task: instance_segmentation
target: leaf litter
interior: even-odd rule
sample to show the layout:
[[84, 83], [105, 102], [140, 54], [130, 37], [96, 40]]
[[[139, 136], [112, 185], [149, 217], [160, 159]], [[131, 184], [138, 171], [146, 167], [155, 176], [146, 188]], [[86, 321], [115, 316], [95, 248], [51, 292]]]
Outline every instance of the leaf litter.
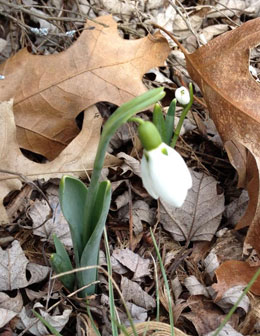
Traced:
[[[19, 10], [27, 25], [47, 29], [47, 36], [39, 36], [24, 25], [17, 26], [12, 33], [8, 28], [3, 36], [1, 60], [7, 60], [2, 67], [7, 69], [16, 57], [10, 58], [12, 53], [30, 45], [37, 56], [33, 58], [24, 49], [25, 60], [41, 58], [62, 51], [68, 54], [71, 46], [78, 49], [85, 36], [95, 36], [96, 31], [106, 31], [99, 21], [104, 14], [113, 14], [114, 22], [110, 21], [114, 36], [119, 37], [116, 27], [117, 22], [120, 36], [130, 40], [122, 43], [140, 43], [147, 40], [146, 30], [152, 20], [172, 32], [192, 55], [186, 56], [187, 65], [194, 82], [196, 95], [203, 104], [195, 103], [192, 112], [197, 128], [188, 129], [177, 144], [177, 149], [188, 162], [200, 184], [205, 183], [206, 192], [195, 183], [189, 199], [191, 203], [188, 216], [186, 204], [177, 218], [177, 209], [169, 209], [166, 217], [165, 206], [152, 201], [143, 189], [138, 176], [140, 149], [134, 140], [135, 134], [125, 129], [115, 138], [106, 166], [123, 166], [106, 172], [115, 186], [114, 204], [118, 204], [111, 212], [107, 223], [112, 257], [115, 281], [120, 285], [135, 322], [143, 322], [154, 317], [155, 297], [153, 263], [150, 254], [154, 252], [149, 235], [149, 227], [156, 225], [156, 237], [170, 278], [172, 264], [177, 265], [173, 288], [177, 326], [189, 334], [194, 331], [186, 321], [190, 319], [199, 334], [209, 333], [216, 327], [248, 281], [255, 268], [248, 266], [242, 253], [244, 234], [243, 230], [238, 236], [230, 232], [242, 216], [243, 223], [251, 223], [252, 217], [243, 214], [247, 201], [246, 193], [235, 189], [236, 178], [225, 154], [219, 132], [232, 163], [238, 171], [240, 187], [247, 187], [250, 199], [248, 209], [254, 214], [254, 198], [257, 194], [257, 176], [254, 162], [240, 144], [240, 138], [230, 139], [230, 134], [223, 129], [219, 119], [214, 116], [221, 104], [211, 106], [219, 100], [208, 94], [219, 93], [214, 86], [207, 88], [204, 72], [195, 79], [189, 65], [189, 59], [200, 59], [197, 55], [203, 52], [218, 64], [214, 50], [215, 36], [219, 36], [218, 41], [228, 47], [219, 57], [220, 63], [228, 60], [226, 54], [232, 51], [232, 39], [247, 26], [259, 26], [252, 19], [258, 16], [259, 6], [252, 1], [231, 1], [222, 0], [213, 5], [206, 0], [202, 6], [190, 0], [188, 11], [186, 1], [180, 6], [179, 2], [147, 1], [134, 6], [131, 1], [124, 3], [113, 2], [97, 1], [95, 5], [85, 0], [79, 0], [77, 9], [75, 4], [63, 6], [62, 16], [68, 15], [72, 21], [53, 21], [57, 8], [61, 8], [62, 1], [51, 2], [53, 13], [35, 3], [30, 3], [29, 16], [25, 16], [24, 0]], [[89, 323], [82, 319], [78, 310], [80, 304], [76, 299], [71, 306], [68, 300], [58, 304], [59, 310], [48, 312], [48, 294], [56, 301], [65, 293], [58, 281], [49, 294], [47, 277], [31, 282], [40, 271], [24, 256], [18, 240], [30, 259], [41, 258], [41, 267], [47, 266], [41, 250], [33, 250], [37, 244], [45, 249], [47, 257], [53, 250], [50, 238], [53, 232], [59, 232], [67, 238], [66, 224], [59, 217], [57, 198], [46, 191], [46, 181], [51, 177], [60, 177], [64, 172], [84, 177], [86, 171], [91, 170], [94, 156], [103, 120], [95, 107], [85, 108], [94, 103], [84, 101], [73, 92], [67, 101], [76, 103], [62, 106], [62, 96], [68, 94], [69, 88], [65, 86], [65, 92], [58, 94], [60, 101], [52, 105], [53, 113], [57, 118], [52, 126], [60, 131], [52, 133], [45, 126], [51, 122], [47, 118], [45, 106], [35, 101], [31, 107], [38, 110], [26, 125], [34, 132], [38, 126], [44, 135], [49, 133], [48, 144], [54, 144], [49, 147], [36, 141], [29, 132], [16, 139], [16, 129], [30, 111], [18, 108], [24, 103], [15, 101], [15, 122], [11, 105], [3, 107], [1, 123], [2, 127], [0, 152], [1, 162], [0, 169], [18, 173], [20, 176], [1, 172], [0, 189], [1, 201], [11, 191], [20, 189], [25, 180], [21, 179], [22, 175], [30, 180], [41, 181], [40, 185], [56, 212], [54, 217], [41, 227], [46, 217], [48, 208], [36, 190], [27, 193], [29, 202], [22, 203], [23, 189], [5, 198], [4, 204], [8, 206], [18, 198], [18, 204], [13, 207], [11, 222], [2, 206], [1, 220], [9, 231], [5, 236], [14, 236], [12, 245], [7, 241], [2, 247], [3, 256], [9, 253], [20, 256], [23, 269], [19, 280], [11, 281], [14, 287], [25, 288], [30, 304], [26, 305], [18, 294], [12, 295], [9, 307], [6, 290], [2, 288], [0, 308], [5, 322], [14, 329], [28, 327], [27, 334], [45, 335], [46, 331], [39, 321], [31, 330], [28, 325], [37, 319], [29, 314], [33, 306], [66, 336], [68, 325], [75, 329], [75, 319], [71, 313], [73, 309], [85, 330]], [[173, 48], [165, 64], [157, 62], [150, 66], [164, 65], [167, 69], [157, 68], [153, 71], [158, 80], [145, 76], [144, 82], [148, 88], [164, 84], [170, 96], [163, 103], [165, 108], [173, 97], [174, 88], [190, 80], [184, 61], [183, 49], [168, 38]], [[241, 303], [244, 313], [236, 312], [232, 321], [224, 328], [225, 335], [253, 334], [257, 329], [257, 311], [253, 304], [249, 305], [248, 299], [257, 295], [259, 283], [255, 283], [250, 295]], [[93, 303], [97, 304], [96, 310], [92, 305], [93, 315], [105, 335], [109, 331], [107, 311], [102, 314], [97, 313], [102, 301], [97, 297]], [[191, 241], [187, 247], [195, 249], [197, 239], [200, 244], [201, 239], [207, 240], [208, 244], [201, 248], [198, 264], [182, 249], [183, 241]], [[52, 161], [33, 162], [21, 155], [20, 146], [40, 153]], [[129, 87], [129, 77], [120, 90], [137, 90], [129, 95], [135, 95], [145, 89], [140, 79], [145, 72], [152, 69], [140, 70], [138, 80]], [[258, 244], [253, 237], [259, 227], [255, 221], [249, 229], [245, 246], [254, 247], [257, 259]], [[116, 104], [122, 104], [113, 95], [106, 99], [108, 92], [97, 84], [95, 97]], [[17, 66], [11, 66], [17, 78], [13, 83], [12, 92], [19, 93], [19, 79], [24, 71], [23, 67], [15, 72]], [[17, 9], [1, 2], [4, 12], [10, 16], [5, 19], [15, 21]], [[85, 109], [81, 132], [75, 124], [75, 116]], [[209, 74], [211, 80], [218, 80], [218, 85], [223, 84], [223, 77], [228, 84], [228, 76], [222, 72], [215, 77]], [[212, 126], [199, 89], [195, 84], [199, 86], [218, 130]], [[253, 62], [251, 72], [256, 80], [259, 72], [257, 61]], [[23, 221], [31, 225], [31, 234], [24, 232]], [[167, 295], [159, 299], [167, 311]], [[80, 35], [86, 16], [90, 18], [84, 32]], [[235, 58], [248, 66], [248, 57]], [[251, 55], [256, 61], [260, 54], [254, 49]], [[134, 231], [132, 245], [129, 239], [129, 229]], [[102, 53], [96, 52], [93, 61], [98, 61]], [[15, 95], [2, 89], [2, 95], [9, 94], [8, 99]], [[105, 281], [99, 287], [107, 294]], [[12, 305], [16, 298], [19, 302], [17, 310]], [[39, 111], [44, 114], [36, 126]], [[161, 56], [169, 47], [160, 40], [164, 47]], [[20, 313], [24, 304], [23, 326]], [[242, 10], [248, 11], [246, 19], [242, 17]], [[229, 99], [235, 90], [227, 90]], [[46, 15], [45, 19], [36, 18], [38, 14]], [[249, 22], [237, 29], [244, 19]], [[64, 112], [67, 108], [68, 118], [64, 120]], [[0, 84], [7, 84], [6, 75]], [[128, 71], [120, 70], [120, 74], [126, 75]], [[65, 137], [59, 143], [57, 136]], [[232, 121], [233, 132], [237, 123]], [[246, 268], [247, 277], [241, 275]], [[5, 288], [11, 288], [8, 280]], [[162, 318], [168, 322], [167, 314]], [[66, 36], [63, 32], [72, 32]], [[33, 85], [36, 90], [40, 85]], [[16, 117], [21, 112], [20, 119]], [[194, 204], [199, 204], [195, 210]], [[149, 111], [145, 116], [150, 117]]]

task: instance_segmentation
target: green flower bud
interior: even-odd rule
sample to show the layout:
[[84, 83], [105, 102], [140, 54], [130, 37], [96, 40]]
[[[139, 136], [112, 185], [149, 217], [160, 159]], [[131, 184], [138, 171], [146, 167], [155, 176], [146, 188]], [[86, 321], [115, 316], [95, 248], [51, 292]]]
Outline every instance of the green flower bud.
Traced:
[[159, 132], [155, 125], [151, 122], [149, 121], [145, 121], [147, 122], [144, 122], [138, 126], [138, 135], [143, 146], [145, 150], [149, 151], [157, 148], [162, 142], [162, 140]]

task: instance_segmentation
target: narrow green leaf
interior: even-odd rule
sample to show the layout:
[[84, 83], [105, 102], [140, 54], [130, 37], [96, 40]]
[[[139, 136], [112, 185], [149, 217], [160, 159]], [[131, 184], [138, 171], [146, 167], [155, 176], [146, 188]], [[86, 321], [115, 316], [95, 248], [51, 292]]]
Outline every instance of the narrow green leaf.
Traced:
[[[69, 259], [69, 263], [67, 260], [68, 259], [63, 259], [59, 254], [55, 253], [51, 255], [50, 261], [53, 268], [56, 274], [58, 274], [69, 271], [73, 269], [71, 264]], [[69, 275], [64, 275], [59, 278], [60, 280], [67, 289], [72, 292], [74, 290], [75, 278], [75, 274], [67, 274]]]
[[[104, 181], [99, 189], [100, 195], [99, 200], [103, 199], [103, 204], [99, 203], [102, 210], [99, 217], [98, 221], [95, 228], [92, 233], [85, 247], [81, 257], [80, 264], [81, 267], [90, 266], [99, 264], [99, 256], [100, 242], [106, 221], [110, 205], [111, 199], [111, 183], [108, 181]], [[96, 281], [97, 277], [97, 271], [98, 270], [94, 269], [83, 271], [78, 273], [81, 274], [80, 284], [79, 282], [79, 288]], [[92, 295], [95, 291], [95, 284], [83, 290], [80, 294], [83, 298], [87, 295]], [[101, 191], [103, 191], [103, 196], [101, 195]]]
[[84, 219], [84, 211], [87, 195], [87, 188], [83, 182], [76, 178], [69, 176], [63, 176], [60, 183], [59, 196], [62, 211], [69, 225], [73, 243], [75, 258], [76, 266], [78, 267], [80, 263], [80, 258], [84, 248], [83, 236], [84, 226], [85, 224]]
[[157, 128], [161, 136], [163, 142], [167, 141], [166, 140], [166, 127], [164, 118], [161, 106], [157, 103], [154, 105], [153, 114], [153, 122], [154, 124]]
[[171, 141], [174, 131], [175, 109], [176, 111], [176, 99], [173, 99], [169, 107], [165, 120], [166, 128], [166, 132], [165, 143], [168, 145], [170, 145]]
[[109, 299], [110, 315], [111, 323], [112, 335], [114, 336], [118, 336], [118, 331], [117, 324], [114, 322], [117, 321], [116, 307], [114, 297], [113, 287], [112, 280], [112, 267], [110, 255], [108, 238], [107, 235], [106, 227], [104, 227], [104, 238], [106, 255], [107, 265], [107, 269], [109, 277], [108, 276], [109, 294]]
[[96, 227], [103, 210], [104, 199], [105, 199], [107, 192], [108, 185], [110, 185], [110, 181], [103, 181], [98, 184], [97, 194], [96, 192], [96, 198], [94, 202], [94, 205], [91, 218], [91, 223], [87, 226], [89, 227], [85, 228], [87, 233], [86, 238], [84, 236], [84, 246], [86, 245], [88, 241]]

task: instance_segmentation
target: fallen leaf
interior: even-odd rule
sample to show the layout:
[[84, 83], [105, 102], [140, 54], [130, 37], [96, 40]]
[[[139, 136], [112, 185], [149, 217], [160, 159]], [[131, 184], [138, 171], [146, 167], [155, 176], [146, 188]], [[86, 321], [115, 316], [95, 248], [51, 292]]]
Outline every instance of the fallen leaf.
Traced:
[[50, 212], [50, 208], [45, 199], [40, 200], [36, 199], [32, 206], [29, 208], [28, 214], [31, 218], [33, 222], [33, 233], [36, 235], [44, 238], [44, 240], [53, 241], [53, 233], [57, 236], [65, 246], [72, 247], [72, 243], [71, 236], [68, 223], [64, 217], [61, 211], [59, 200], [58, 196], [48, 196], [48, 200], [53, 210], [53, 217], [45, 222], [46, 219]]
[[186, 200], [181, 208], [177, 208], [167, 205], [165, 202], [161, 201], [163, 206], [160, 209], [160, 220], [165, 230], [169, 231], [176, 241], [190, 240], [194, 241], [199, 240], [211, 240], [216, 231], [221, 220], [224, 209], [224, 194], [217, 195], [217, 181], [212, 177], [199, 172], [191, 171], [193, 182], [192, 189], [189, 190]]
[[[183, 16], [179, 14], [175, 17], [173, 24], [173, 29], [174, 33], [178, 38], [183, 39], [184, 39], [190, 36], [190, 30], [188, 26], [187, 25], [186, 20], [183, 20]], [[195, 31], [197, 32], [201, 26], [204, 18], [199, 15], [196, 14], [189, 17], [189, 23], [195, 33]]]
[[[252, 160], [246, 156], [247, 165], [246, 170], [246, 183], [250, 199], [248, 208], [246, 214], [241, 220], [246, 217], [250, 227], [245, 242], [246, 249], [255, 248], [260, 255], [260, 247], [258, 238], [260, 235], [260, 189], [259, 180], [260, 158], [260, 129], [259, 125], [260, 119], [260, 88], [250, 73], [248, 68], [250, 48], [252, 48], [259, 44], [260, 18], [249, 21], [238, 28], [228, 32], [214, 39], [204, 46], [196, 50], [193, 54], [189, 54], [182, 48], [186, 58], [187, 68], [191, 77], [199, 86], [202, 92], [212, 118], [224, 143], [228, 141], [247, 149], [254, 160]], [[232, 153], [228, 153], [232, 163], [240, 174], [240, 167], [245, 165], [245, 157], [240, 148], [236, 153], [236, 157], [232, 157]], [[239, 180], [245, 180], [244, 176]]]
[[246, 7], [246, 1], [242, 0], [219, 0], [215, 6], [207, 13], [207, 17], [211, 18], [228, 17], [232, 17], [236, 15], [239, 15], [241, 10], [244, 10]]
[[[226, 24], [215, 24], [217, 25], [213, 25], [203, 28], [200, 34], [199, 35], [201, 41], [204, 45], [205, 44], [211, 40], [213, 37], [221, 34], [225, 32], [229, 29], [229, 26]], [[205, 43], [202, 42], [207, 42]]]
[[111, 258], [111, 263], [113, 272], [117, 273], [118, 274], [124, 274], [128, 272], [128, 269], [125, 267], [112, 255]]
[[248, 205], [248, 201], [249, 197], [248, 196], [248, 192], [245, 190], [243, 190], [240, 196], [227, 205], [225, 210], [224, 215], [227, 219], [228, 220], [228, 224], [234, 226], [237, 224], [244, 214]]
[[[241, 324], [239, 330], [243, 335], [253, 335], [254, 331], [259, 333], [260, 329], [260, 301], [259, 297], [254, 296], [250, 296], [250, 309], [246, 316], [245, 315], [245, 319]], [[257, 336], [257, 334], [254, 335]]]
[[[137, 235], [142, 232], [143, 232], [143, 225], [142, 221], [147, 222], [145, 223], [151, 224], [154, 218], [154, 212], [150, 209], [148, 204], [142, 200], [135, 201], [132, 207], [132, 214], [133, 228], [135, 235]], [[129, 210], [126, 215], [126, 218], [129, 218]]]
[[216, 254], [216, 253], [211, 251], [203, 261], [206, 273], [210, 276], [211, 280], [213, 280], [215, 275], [215, 270], [220, 266], [218, 258]]
[[188, 290], [190, 294], [190, 295], [194, 296], [195, 295], [202, 295], [206, 297], [209, 297], [209, 294], [205, 286], [200, 283], [197, 278], [193, 275], [190, 276], [184, 279], [184, 285]]
[[[27, 286], [45, 279], [49, 272], [49, 268], [45, 266], [29, 263], [28, 259], [26, 258], [22, 249], [18, 241], [16, 239], [7, 250], [3, 250], [0, 246], [0, 290], [10, 290], [27, 287]], [[28, 281], [27, 279], [28, 273], [31, 275]]]
[[115, 211], [120, 209], [128, 204], [129, 204], [130, 200], [130, 197], [129, 190], [127, 190], [117, 197], [114, 202], [115, 204], [115, 206], [113, 206], [112, 210]]
[[[218, 334], [218, 336], [245, 336], [235, 330], [228, 322]], [[216, 330], [213, 331], [203, 336], [214, 336], [214, 335], [216, 332]]]
[[19, 291], [15, 297], [11, 297], [8, 295], [4, 293], [0, 293], [0, 328], [2, 328], [11, 320], [18, 314], [19, 314], [23, 307], [23, 300], [21, 295]]
[[243, 244], [241, 238], [237, 233], [238, 232], [231, 230], [227, 230], [223, 236], [217, 238], [217, 240], [214, 245], [211, 249], [211, 252], [216, 254], [220, 263], [227, 260], [240, 260], [242, 259], [243, 249]]
[[[221, 300], [217, 301], [216, 303], [221, 309], [227, 313], [229, 312], [229, 311], [234, 305], [238, 300], [242, 294], [243, 290], [245, 286], [238, 285], [228, 289], [223, 295]], [[246, 313], [248, 313], [249, 309], [250, 303], [249, 299], [247, 295], [245, 295], [242, 300], [238, 303], [238, 307], [242, 308], [245, 312]], [[215, 299], [215, 292], [213, 288], [211, 287], [210, 286], [208, 290], [213, 299]]]
[[[226, 291], [231, 288], [235, 286], [240, 285], [247, 286], [247, 285], [259, 267], [250, 267], [246, 262], [234, 260], [228, 260], [221, 264], [219, 268], [215, 272], [217, 279], [217, 283], [212, 285], [212, 286], [217, 293], [216, 300], [217, 301], [221, 299]], [[252, 286], [250, 291], [256, 295], [260, 295], [260, 279], [259, 277]]]
[[121, 159], [124, 159], [124, 162], [122, 166], [120, 167], [123, 171], [121, 175], [128, 171], [129, 170], [133, 172], [136, 175], [140, 177], [141, 176], [140, 163], [138, 160], [131, 156], [123, 152], [121, 152], [117, 154], [117, 157]]
[[153, 67], [163, 65], [170, 50], [167, 42], [160, 34], [149, 36], [136, 40], [124, 40], [118, 35], [116, 22], [108, 15], [95, 19], [102, 24], [87, 21], [85, 28], [75, 43], [64, 52], [57, 54], [42, 56], [30, 54], [27, 49], [23, 49], [0, 66], [0, 73], [5, 76], [5, 80], [0, 82], [0, 101], [6, 101], [14, 96], [14, 111], [17, 128], [17, 138], [19, 147], [44, 155], [47, 159], [54, 159], [75, 137], [79, 132], [74, 119], [80, 112], [100, 101], [107, 101], [114, 104], [119, 105], [146, 91], [141, 79], [145, 72]]
[[[12, 107], [12, 101], [0, 103], [0, 169], [16, 173], [21, 174], [31, 180], [44, 178], [45, 179], [53, 177], [60, 177], [65, 174], [80, 176], [85, 176], [86, 171], [93, 168], [93, 164], [95, 157], [100, 135], [100, 131], [102, 119], [95, 106], [90, 107], [85, 114], [82, 130], [80, 133], [54, 161], [43, 164], [35, 163], [25, 157], [20, 150], [16, 138], [16, 129]], [[22, 184], [16, 175], [4, 173], [0, 171], [0, 224], [5, 224], [10, 222], [2, 202], [5, 196], [12, 190], [20, 189]], [[105, 166], [110, 166], [119, 163], [118, 159], [108, 154], [105, 162]]]
[[[147, 320], [147, 315], [148, 317], [147, 311], [145, 308], [141, 307], [129, 302], [127, 302], [126, 305], [130, 313], [134, 324], [144, 322]], [[128, 320], [124, 322], [124, 325], [129, 326], [130, 324], [130, 322]]]
[[122, 294], [125, 300], [126, 301], [130, 301], [137, 305], [142, 307], [148, 310], [154, 308], [156, 305], [155, 299], [144, 291], [136, 282], [132, 281], [125, 277], [122, 277], [121, 282], [121, 286]]
[[142, 277], [145, 276], [149, 276], [150, 274], [150, 270], [149, 268], [150, 264], [150, 260], [148, 259], [143, 258], [137, 254], [131, 251], [131, 250], [127, 248], [125, 249], [118, 249], [114, 250], [112, 256], [117, 260], [124, 266], [126, 267], [134, 273], [133, 279], [137, 279]]
[[209, 301], [209, 299], [202, 296], [191, 296], [188, 300], [189, 306], [192, 311], [187, 313], [181, 314], [185, 317], [192, 322], [199, 336], [204, 335], [218, 327], [224, 318], [224, 316], [220, 309], [215, 305]]
[[[51, 314], [45, 311], [45, 309], [42, 304], [38, 303], [36, 303], [33, 307], [34, 310], [39, 311], [40, 315], [51, 325], [58, 331], [56, 332], [60, 332], [67, 323], [69, 319], [71, 313], [71, 309], [65, 309], [62, 314], [57, 314], [57, 313], [52, 316]], [[24, 326], [24, 330], [26, 328], [34, 335], [38, 336], [42, 336], [49, 335], [49, 333], [44, 325], [40, 322], [38, 318], [29, 316], [26, 308], [25, 306], [19, 315], [21, 320]], [[30, 312], [31, 314], [31, 310], [30, 308]]]

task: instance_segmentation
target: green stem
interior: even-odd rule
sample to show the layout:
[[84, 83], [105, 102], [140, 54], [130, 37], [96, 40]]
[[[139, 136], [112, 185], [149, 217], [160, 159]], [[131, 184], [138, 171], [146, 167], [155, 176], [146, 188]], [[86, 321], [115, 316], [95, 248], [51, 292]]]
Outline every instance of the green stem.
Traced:
[[176, 144], [178, 138], [180, 134], [181, 128], [183, 124], [185, 118], [193, 103], [193, 88], [191, 83], [190, 82], [189, 88], [190, 98], [190, 102], [185, 106], [183, 110], [180, 118], [176, 128], [175, 131], [171, 144], [171, 147], [174, 148]]
[[237, 308], [239, 304], [244, 297], [251, 288], [254, 283], [257, 279], [260, 274], [260, 266], [257, 271], [255, 273], [245, 289], [238, 299], [234, 305], [230, 310], [223, 321], [222, 322], [213, 335], [213, 336], [217, 336], [222, 329], [223, 329], [225, 325], [229, 320]]
[[93, 170], [89, 187], [86, 201], [86, 205], [84, 211], [85, 219], [86, 219], [84, 228], [83, 233], [83, 242], [85, 246], [92, 233], [95, 227], [96, 223], [93, 222], [92, 217], [92, 212], [95, 204], [98, 187], [99, 180], [104, 163], [107, 147], [113, 135], [115, 134], [116, 130], [131, 118], [132, 116], [153, 104], [164, 97], [165, 93], [162, 88], [156, 88], [145, 93], [120, 106], [111, 116], [107, 121], [104, 126], [103, 130], [98, 147], [95, 159], [94, 164]]
[[131, 122], [135, 122], [139, 125], [144, 124], [145, 121], [142, 119], [138, 117], [132, 117], [127, 121]]

